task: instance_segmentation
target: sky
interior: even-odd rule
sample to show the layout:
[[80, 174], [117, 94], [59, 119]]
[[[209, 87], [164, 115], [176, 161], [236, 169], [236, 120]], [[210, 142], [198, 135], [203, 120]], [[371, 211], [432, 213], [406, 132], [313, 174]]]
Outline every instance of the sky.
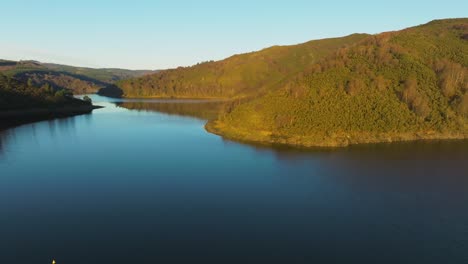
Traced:
[[338, 37], [354, 33], [377, 33], [400, 29], [426, 23], [434, 19], [462, 17], [468, 17], [468, 0], [422, 1], [398, 0], [387, 1], [369, 0], [340, 1], [336, 0], [231, 0], [227, 1], [219, 0], [126, 0], [0, 0], [0, 58], [14, 60], [34, 60], [78, 66], [138, 69], [163, 69], [190, 65], [209, 60], [219, 60], [235, 54], [249, 52], [275, 45], [292, 45], [315, 39]]

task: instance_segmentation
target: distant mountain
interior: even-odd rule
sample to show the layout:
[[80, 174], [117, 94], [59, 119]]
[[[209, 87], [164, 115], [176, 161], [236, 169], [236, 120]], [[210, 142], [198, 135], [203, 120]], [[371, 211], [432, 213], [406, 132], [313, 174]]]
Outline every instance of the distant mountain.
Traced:
[[267, 91], [280, 84], [286, 77], [294, 75], [309, 67], [319, 60], [331, 54], [336, 50], [353, 44], [367, 37], [365, 34], [357, 34], [342, 38], [320, 40], [292, 46], [276, 46], [261, 51], [238, 55], [216, 62], [206, 62], [190, 67], [182, 67], [175, 69], [162, 71], [141, 77], [117, 82], [117, 86], [100, 92], [104, 95], [121, 95], [125, 97], [165, 97], [188, 98], [223, 98], [246, 97], [259, 94]]
[[337, 49], [329, 55], [315, 62], [312, 66], [266, 94], [251, 100], [232, 105], [214, 121], [207, 124], [207, 129], [215, 133], [235, 139], [268, 143], [280, 143], [304, 146], [343, 146], [360, 143], [401, 141], [406, 140], [468, 138], [468, 18], [431, 21], [427, 24], [395, 32], [390, 32], [366, 37], [347, 47]]
[[49, 63], [45, 63], [41, 65], [43, 65], [49, 69], [61, 72], [67, 72], [71, 74], [86, 76], [93, 79], [106, 83], [114, 83], [118, 81], [132, 78], [139, 77], [150, 74], [154, 73], [157, 71], [145, 70], [132, 70], [113, 68], [102, 68], [98, 69], [92, 68], [76, 67], [64, 65], [54, 64]]
[[113, 84], [118, 81], [130, 78], [138, 77], [154, 72], [144, 70], [138, 71], [119, 69], [98, 69], [77, 67], [32, 61], [14, 61], [0, 60], [0, 72], [6, 75], [31, 84], [37, 86], [43, 86], [47, 84], [56, 90], [67, 89], [76, 94], [90, 93], [94, 93], [103, 88]]

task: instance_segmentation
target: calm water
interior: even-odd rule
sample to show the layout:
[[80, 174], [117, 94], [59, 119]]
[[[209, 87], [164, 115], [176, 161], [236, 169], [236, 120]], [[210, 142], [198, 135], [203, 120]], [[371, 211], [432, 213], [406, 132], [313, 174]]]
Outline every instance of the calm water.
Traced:
[[144, 111], [132, 101], [128, 110], [124, 103], [112, 104], [110, 99], [94, 96], [94, 101], [105, 101], [106, 108], [87, 115], [26, 125], [0, 132], [0, 263], [21, 264], [48, 264], [54, 257], [58, 264], [149, 263], [468, 263], [468, 142], [422, 143], [364, 146], [332, 151], [304, 151], [255, 147], [231, 142], [205, 132], [203, 128], [205, 122], [194, 114], [194, 106], [166, 105], [147, 101], [143, 104], [159, 104], [148, 108], [160, 112]]

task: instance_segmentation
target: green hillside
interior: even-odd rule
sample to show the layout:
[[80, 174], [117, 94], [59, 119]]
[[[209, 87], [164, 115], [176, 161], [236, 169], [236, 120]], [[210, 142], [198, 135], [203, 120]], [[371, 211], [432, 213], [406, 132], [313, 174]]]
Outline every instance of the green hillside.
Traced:
[[216, 62], [207, 62], [190, 67], [167, 70], [139, 78], [122, 81], [117, 83], [120, 92], [112, 89], [104, 90], [100, 94], [107, 95], [122, 95], [126, 97], [165, 97], [188, 98], [237, 98], [258, 95], [277, 86], [287, 77], [292, 76], [310, 66], [315, 62], [327, 56], [339, 48], [349, 46], [369, 35], [356, 34], [347, 37], [314, 41], [294, 46], [276, 46], [258, 52], [236, 55], [224, 60]]
[[396, 32], [390, 32], [364, 38], [354, 45], [337, 50], [279, 87], [258, 98], [229, 107], [217, 120], [206, 125], [209, 131], [234, 139], [272, 143], [280, 143], [307, 146], [342, 146], [359, 143], [400, 141], [399, 140], [468, 138], [468, 19], [436, 20], [424, 25]]
[[93, 93], [114, 83], [121, 80], [145, 75], [151, 73], [151, 71], [136, 71], [120, 69], [98, 69], [78, 67], [38, 62], [36, 61], [12, 61], [0, 60], [0, 72], [6, 75], [31, 84], [37, 86], [50, 85], [54, 90], [66, 89], [71, 91], [76, 94]]

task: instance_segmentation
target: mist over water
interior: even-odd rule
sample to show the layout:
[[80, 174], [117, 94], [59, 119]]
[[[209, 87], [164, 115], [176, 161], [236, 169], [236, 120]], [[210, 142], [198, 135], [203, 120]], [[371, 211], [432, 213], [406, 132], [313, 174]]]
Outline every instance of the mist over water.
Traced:
[[300, 150], [281, 147], [262, 147], [227, 141], [204, 130], [205, 119], [210, 117], [217, 106], [191, 101], [187, 102], [160, 100], [129, 101], [93, 96], [94, 103], [105, 106], [92, 114], [25, 125], [0, 132], [0, 263], [50, 263], [55, 258], [58, 264], [131, 263], [442, 263], [468, 263], [468, 141], [460, 141], [405, 143], [358, 146], [335, 150]]

